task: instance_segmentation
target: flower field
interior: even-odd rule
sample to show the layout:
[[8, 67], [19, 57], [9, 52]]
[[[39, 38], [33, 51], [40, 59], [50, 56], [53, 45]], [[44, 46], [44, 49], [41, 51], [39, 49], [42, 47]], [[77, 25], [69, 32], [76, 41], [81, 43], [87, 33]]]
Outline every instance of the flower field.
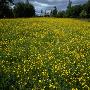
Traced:
[[0, 22], [0, 90], [90, 90], [90, 22], [72, 19], [64, 18], [65, 19], [51, 18], [30, 18], [24, 19], [1, 19]]

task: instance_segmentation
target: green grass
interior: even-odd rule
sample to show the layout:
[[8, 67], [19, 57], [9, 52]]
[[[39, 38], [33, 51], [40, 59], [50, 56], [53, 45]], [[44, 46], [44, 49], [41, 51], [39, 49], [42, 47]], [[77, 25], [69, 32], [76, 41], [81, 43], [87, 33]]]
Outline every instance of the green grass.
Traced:
[[21, 19], [1, 19], [0, 22], [0, 90], [89, 90], [90, 88], [90, 22], [83, 21], [79, 20], [71, 19], [66, 18], [66, 19], [46, 18], [34, 18], [28, 19], [30, 18], [24, 19], [25, 18]]

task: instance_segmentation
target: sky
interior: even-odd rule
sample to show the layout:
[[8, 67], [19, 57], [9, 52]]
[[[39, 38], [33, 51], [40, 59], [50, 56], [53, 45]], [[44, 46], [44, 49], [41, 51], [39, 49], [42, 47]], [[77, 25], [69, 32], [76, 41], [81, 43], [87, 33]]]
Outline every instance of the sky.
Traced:
[[[41, 10], [46, 11], [44, 10], [48, 11], [52, 9], [53, 9], [54, 6], [56, 6], [58, 10], [65, 10], [67, 7], [69, 0], [28, 0], [28, 1], [34, 5], [36, 12], [36, 13], [40, 13]], [[86, 2], [87, 1], [89, 0], [70, 0], [72, 1], [72, 5], [82, 4]], [[13, 0], [16, 2], [21, 1], [22, 2], [26, 2], [27, 0]]]

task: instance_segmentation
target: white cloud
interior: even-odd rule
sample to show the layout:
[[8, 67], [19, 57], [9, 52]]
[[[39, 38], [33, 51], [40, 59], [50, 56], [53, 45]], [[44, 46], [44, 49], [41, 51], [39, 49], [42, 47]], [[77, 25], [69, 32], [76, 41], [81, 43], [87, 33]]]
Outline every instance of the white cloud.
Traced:
[[49, 3], [43, 3], [35, 1], [31, 3], [35, 4], [33, 5], [44, 7], [53, 6], [48, 4]]

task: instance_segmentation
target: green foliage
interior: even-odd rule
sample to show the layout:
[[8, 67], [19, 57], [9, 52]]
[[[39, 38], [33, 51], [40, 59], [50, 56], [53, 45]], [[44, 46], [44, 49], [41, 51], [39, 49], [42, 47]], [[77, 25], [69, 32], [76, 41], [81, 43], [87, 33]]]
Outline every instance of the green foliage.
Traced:
[[11, 0], [0, 0], [0, 18], [11, 17], [12, 17], [13, 14], [11, 9], [10, 8], [8, 3], [13, 1]]
[[64, 11], [60, 11], [57, 13], [57, 17], [62, 18], [66, 17], [65, 13], [66, 15], [66, 12]]
[[87, 13], [87, 18], [90, 18], [90, 0], [88, 0], [88, 2], [84, 5], [84, 9]]
[[82, 6], [80, 5], [77, 5], [73, 6], [71, 8], [67, 9], [67, 13], [66, 11], [67, 17], [71, 17], [75, 18], [79, 17], [80, 14], [82, 10]]
[[[90, 18], [90, 1], [88, 0], [88, 2], [86, 2], [86, 3], [82, 5], [78, 5], [72, 6], [70, 2], [69, 2], [66, 12], [66, 16], [68, 17], [77, 18], [81, 17], [84, 18], [85, 17]], [[87, 14], [87, 15], [86, 16], [86, 14]]]
[[56, 6], [55, 5], [53, 12], [52, 10], [52, 15], [53, 17], [57, 17], [57, 15], [58, 11]]
[[50, 18], [30, 18], [25, 19], [24, 18], [20, 19], [1, 19], [0, 22], [0, 90], [89, 90], [90, 88], [90, 22], [88, 22], [72, 19], [62, 18], [64, 19]]
[[82, 18], [86, 18], [87, 16], [87, 12], [85, 10], [82, 10], [81, 14], [80, 12], [80, 17]]
[[69, 2], [67, 8], [67, 9], [71, 9], [72, 5], [72, 2], [69, 0]]
[[66, 16], [69, 17], [71, 16], [71, 12], [72, 2], [69, 0], [69, 1], [66, 12]]
[[35, 16], [35, 9], [33, 5], [28, 3], [19, 3], [15, 5], [14, 12], [15, 17], [31, 17]]

